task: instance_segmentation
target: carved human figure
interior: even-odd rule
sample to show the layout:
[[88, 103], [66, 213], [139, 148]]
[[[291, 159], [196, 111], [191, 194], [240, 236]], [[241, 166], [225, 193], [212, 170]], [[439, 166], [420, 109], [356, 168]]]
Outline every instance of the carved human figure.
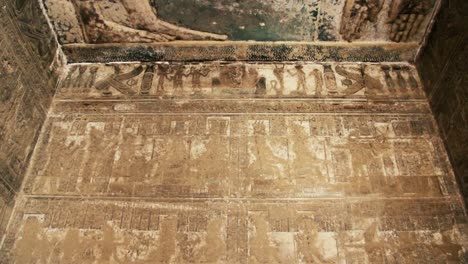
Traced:
[[182, 90], [183, 88], [183, 78], [186, 77], [187, 77], [191, 74], [185, 72], [186, 69], [184, 65], [175, 65], [171, 70], [173, 73], [172, 77], [169, 78], [173, 81], [173, 87], [175, 91]]
[[87, 71], [88, 67], [84, 66], [79, 66], [78, 77], [76, 79], [76, 84], [74, 84], [78, 87], [84, 87], [86, 84], [86, 79], [85, 74]]
[[402, 71], [408, 74], [408, 83], [410, 87], [414, 93], [418, 94], [420, 93], [419, 86], [418, 82], [408, 66], [402, 66]]
[[228, 73], [229, 79], [234, 83], [236, 88], [240, 88], [242, 86], [242, 82], [244, 75], [245, 68], [241, 65], [236, 65], [234, 66], [229, 68]]
[[309, 73], [309, 76], [313, 76], [315, 81], [315, 96], [321, 96], [323, 85], [323, 80], [322, 73], [317, 69], [315, 69]]
[[396, 73], [397, 77], [397, 82], [401, 92], [403, 93], [407, 93], [407, 86], [406, 81], [402, 74], [401, 69], [402, 71], [402, 67], [398, 65], [394, 65], [392, 68], [395, 73]]
[[306, 93], [307, 89], [307, 81], [305, 72], [303, 70], [303, 66], [298, 64], [298, 65], [295, 66], [295, 72], [288, 70], [288, 73], [292, 76], [297, 76], [297, 86], [296, 91], [304, 93]]
[[170, 80], [169, 73], [169, 66], [166, 64], [158, 64], [157, 69], [158, 76], [157, 91], [158, 92], [164, 91], [165, 80], [167, 79]]
[[78, 68], [79, 67], [72, 67], [68, 73], [65, 79], [63, 80], [62, 85], [63, 88], [71, 88], [73, 87], [73, 83], [74, 79], [73, 77], [76, 72], [77, 72]]
[[381, 68], [384, 73], [385, 77], [385, 81], [389, 91], [392, 94], [396, 93], [395, 84], [392, 77], [390, 73], [390, 66], [386, 65], [382, 65]]
[[201, 89], [201, 77], [207, 77], [209, 73], [210, 69], [206, 67], [192, 66], [190, 69], [189, 75], [193, 76], [192, 77], [192, 90], [195, 91], [200, 91]]
[[90, 70], [90, 74], [91, 76], [89, 77], [85, 87], [87, 88], [91, 88], [95, 84], [97, 75], [97, 72], [99, 68], [97, 67], [92, 67]]
[[255, 95], [259, 96], [263, 96], [266, 95], [267, 90], [266, 85], [266, 78], [262, 76], [262, 77], [259, 78], [256, 84], [256, 86]]
[[[278, 96], [280, 96], [283, 94], [284, 88], [284, 79], [285, 65], [283, 64], [280, 66], [275, 64], [275, 69], [274, 67], [273, 73], [277, 80], [277, 81], [272, 80], [272, 85]], [[277, 87], [278, 85], [279, 83], [279, 87]]]
[[84, 26], [87, 42], [96, 43], [125, 42], [160, 42], [178, 40], [226, 40], [227, 36], [192, 30], [168, 23], [158, 18], [156, 9], [150, 4], [149, 0], [99, 0], [101, 1], [92, 0], [74, 1], [74, 2]]

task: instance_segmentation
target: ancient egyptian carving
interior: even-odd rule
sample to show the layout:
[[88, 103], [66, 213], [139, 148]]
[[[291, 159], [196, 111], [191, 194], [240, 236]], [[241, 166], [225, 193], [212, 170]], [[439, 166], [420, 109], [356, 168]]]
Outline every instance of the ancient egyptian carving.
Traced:
[[111, 87], [117, 90], [121, 93], [127, 95], [133, 95], [137, 93], [131, 87], [137, 82], [132, 79], [141, 74], [144, 70], [143, 66], [140, 66], [127, 73], [121, 73], [121, 69], [117, 65], [114, 69], [115, 73], [111, 76], [103, 80], [96, 83], [95, 86], [96, 89], [102, 91], [103, 95], [107, 96], [112, 94], [110, 90]]
[[[387, 88], [391, 93], [395, 94], [399, 93], [403, 94], [412, 93], [419, 94], [421, 93], [419, 84], [410, 68], [408, 66], [396, 65], [391, 66], [389, 65], [382, 65], [381, 68], [382, 72], [384, 73], [385, 81]], [[406, 79], [404, 75], [407, 75]]]
[[154, 65], [148, 65], [143, 76], [141, 87], [140, 94], [144, 95], [148, 95], [153, 83], [154, 73]]
[[202, 87], [201, 86], [201, 78], [203, 77], [207, 77], [210, 71], [211, 70], [207, 67], [203, 66], [192, 66], [189, 73], [192, 77], [192, 90], [195, 91], [201, 91]]
[[169, 65], [165, 64], [158, 64], [158, 68], [157, 71], [158, 75], [157, 90], [159, 92], [164, 91], [165, 81], [166, 79], [170, 80], [169, 73], [170, 69]]
[[328, 91], [328, 94], [331, 95], [336, 95], [338, 92], [336, 81], [336, 77], [334, 73], [331, 65], [324, 65], [324, 79], [325, 85]]
[[212, 63], [180, 64], [157, 63], [153, 64], [125, 66], [76, 66], [72, 67], [61, 83], [60, 95], [68, 98], [72, 96], [96, 97], [105, 96], [143, 96], [210, 97], [216, 94], [227, 98], [237, 95], [248, 97], [359, 97], [385, 96], [394, 97], [420, 95], [421, 87], [414, 68], [406, 64], [352, 64], [330, 63], [313, 65], [307, 64], [290, 64], [258, 65], [242, 63], [230, 63], [226, 64]]
[[[276, 92], [277, 95], [279, 96], [283, 95], [284, 87], [285, 89], [284, 82], [284, 77], [285, 65], [283, 64], [280, 66], [279, 66], [275, 64], [275, 68], [273, 71], [273, 73], [277, 80], [273, 80], [271, 81], [271, 85]], [[279, 84], [279, 88], [278, 86]]]
[[406, 41], [417, 32], [425, 18], [431, 8], [431, 0], [393, 0], [390, 7], [389, 13], [389, 17], [388, 21], [391, 25], [390, 39], [396, 42]]
[[295, 66], [295, 72], [293, 71], [288, 70], [288, 72], [291, 76], [295, 76], [297, 79], [297, 84], [296, 91], [299, 92], [306, 93], [307, 89], [308, 89], [307, 84], [307, 80], [306, 75], [303, 69], [303, 66], [298, 64], [298, 65]]
[[347, 0], [343, 11], [343, 15], [341, 25], [340, 33], [346, 41], [350, 41], [361, 38], [361, 29], [366, 22], [375, 22], [380, 11], [381, 11], [384, 1], [385, 0]]
[[[390, 27], [389, 39], [396, 42], [407, 41], [412, 36], [416, 34], [425, 18], [431, 9], [432, 5], [430, 0], [389, 0], [388, 18], [387, 22]], [[340, 33], [346, 41], [352, 41], [361, 37], [361, 30], [366, 22], [376, 23], [386, 0], [347, 0], [344, 8], [340, 31]]]
[[84, 25], [84, 28], [88, 42], [93, 43], [130, 42], [162, 42], [176, 40], [225, 40], [228, 36], [208, 33], [189, 29], [177, 26], [166, 22], [159, 19], [155, 8], [151, 6], [149, 0], [128, 0], [106, 1], [85, 0], [74, 2]]
[[53, 53], [52, 50], [54, 40], [49, 33], [49, 29], [47, 23], [42, 17], [42, 12], [40, 8], [36, 5], [34, 1], [20, 0], [15, 0], [14, 3], [14, 9], [15, 15], [18, 20], [18, 24], [19, 28], [23, 34], [27, 37], [33, 50], [43, 59], [50, 59]]

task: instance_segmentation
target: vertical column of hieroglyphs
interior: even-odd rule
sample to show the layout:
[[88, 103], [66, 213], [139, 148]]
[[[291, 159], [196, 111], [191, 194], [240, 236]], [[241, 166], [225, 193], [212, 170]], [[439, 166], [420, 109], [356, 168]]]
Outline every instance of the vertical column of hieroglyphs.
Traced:
[[42, 124], [45, 119], [55, 88], [56, 78], [49, 67], [55, 55], [56, 45], [37, 0], [17, 1], [1, 0], [0, 5], [0, 132], [0, 238], [3, 237], [4, 228], [9, 218], [15, 195], [21, 185], [27, 164], [34, 147]]

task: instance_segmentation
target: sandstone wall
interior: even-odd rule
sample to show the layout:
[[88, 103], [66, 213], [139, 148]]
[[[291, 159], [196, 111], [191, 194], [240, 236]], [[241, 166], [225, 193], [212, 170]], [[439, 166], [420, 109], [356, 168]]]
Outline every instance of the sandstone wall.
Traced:
[[424, 81], [427, 94], [450, 155], [460, 186], [466, 201], [468, 197], [468, 83], [468, 68], [467, 64], [468, 58], [468, 26], [467, 22], [468, 16], [468, 2], [464, 0], [447, 0], [442, 2], [441, 10], [436, 18], [434, 28], [428, 39], [428, 43], [417, 62], [421, 77]]
[[415, 68], [407, 63], [151, 63], [147, 64], [87, 65], [72, 65], [60, 84], [25, 182], [24, 195], [20, 199], [0, 257], [6, 263], [29, 263], [36, 260], [43, 263], [342, 263], [458, 263], [466, 261], [466, 216], [442, 141], [439, 136]]
[[46, 117], [55, 88], [56, 78], [49, 67], [54, 59], [57, 47], [37, 0], [14, 1], [6, 0], [0, 0], [0, 135], [0, 239], [2, 236], [13, 205], [15, 195], [21, 185], [27, 165], [42, 125]]

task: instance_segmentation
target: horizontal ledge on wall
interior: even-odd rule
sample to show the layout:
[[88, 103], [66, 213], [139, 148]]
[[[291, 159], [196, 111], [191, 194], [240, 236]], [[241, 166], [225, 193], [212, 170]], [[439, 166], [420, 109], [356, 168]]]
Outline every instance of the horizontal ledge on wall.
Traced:
[[95, 63], [128, 62], [181, 61], [307, 61], [332, 61], [341, 62], [345, 61], [364, 62], [397, 62], [404, 61], [413, 62], [419, 43], [368, 42], [357, 42], [353, 43], [343, 42], [334, 43], [320, 42], [225, 42], [175, 41], [177, 42], [146, 44], [70, 44], [63, 47], [69, 63]]

